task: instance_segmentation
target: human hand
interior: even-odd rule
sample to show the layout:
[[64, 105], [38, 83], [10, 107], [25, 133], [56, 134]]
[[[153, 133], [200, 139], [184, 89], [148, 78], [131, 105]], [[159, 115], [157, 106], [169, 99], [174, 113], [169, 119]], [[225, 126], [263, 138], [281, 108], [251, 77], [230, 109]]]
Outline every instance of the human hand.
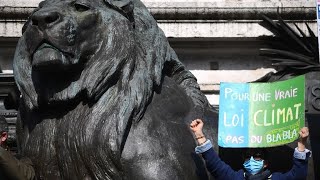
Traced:
[[194, 134], [197, 141], [199, 145], [201, 145], [206, 142], [206, 139], [202, 131], [203, 126], [204, 124], [202, 120], [200, 119], [196, 119], [192, 121], [190, 125], [190, 128]]
[[309, 131], [308, 127], [305, 127], [301, 128], [301, 129], [299, 133], [300, 137], [301, 140], [306, 141], [309, 135]]
[[306, 142], [307, 139], [309, 135], [309, 131], [308, 127], [305, 127], [301, 128], [301, 129], [299, 133], [300, 137], [298, 143], [298, 151], [303, 152], [305, 150]]
[[197, 133], [202, 132], [202, 129], [204, 124], [202, 120], [200, 119], [196, 119], [192, 121], [190, 125], [190, 129], [191, 129], [193, 133]]

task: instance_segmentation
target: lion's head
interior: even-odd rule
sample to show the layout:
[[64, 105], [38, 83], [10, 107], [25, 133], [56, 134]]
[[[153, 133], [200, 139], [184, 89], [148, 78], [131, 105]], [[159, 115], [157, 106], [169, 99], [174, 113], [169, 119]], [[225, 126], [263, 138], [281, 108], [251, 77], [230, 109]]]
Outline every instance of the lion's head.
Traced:
[[[172, 77], [175, 81], [186, 89], [187, 94], [191, 96], [196, 104], [200, 106], [207, 103], [200, 91], [195, 79], [183, 66], [170, 46], [164, 34], [144, 5], [138, 0], [47, 0], [40, 3], [39, 7], [33, 12], [23, 29], [23, 33], [16, 50], [14, 61], [14, 72], [17, 84], [21, 92], [25, 111], [31, 113], [29, 119], [22, 112], [22, 126], [27, 127], [28, 131], [23, 131], [20, 142], [23, 150], [26, 155], [42, 154], [35, 160], [39, 171], [46, 171], [44, 162], [53, 156], [57, 156], [57, 160], [60, 168], [84, 164], [86, 171], [96, 177], [118, 177], [117, 173], [122, 149], [126, 141], [126, 136], [132, 125], [140, 120], [155, 91], [161, 86], [161, 81], [165, 75]], [[65, 168], [63, 174], [72, 174], [70, 168]], [[93, 146], [99, 150], [91, 154]], [[79, 167], [76, 171], [84, 170]], [[40, 115], [34, 113], [45, 112]], [[65, 111], [58, 114], [57, 111]], [[69, 135], [61, 137], [61, 134]], [[56, 111], [50, 114], [52, 110]]]
[[120, 71], [125, 65], [132, 64], [134, 48], [134, 38], [133, 23], [123, 14], [122, 10], [112, 6], [102, 0], [98, 1], [68, 1], [53, 0], [41, 2], [39, 6], [34, 12], [25, 26], [23, 35], [19, 43], [15, 61], [15, 70], [16, 78], [26, 104], [32, 109], [39, 107], [39, 104], [45, 105], [52, 104], [62, 101], [67, 101], [76, 97], [79, 93], [83, 92], [88, 98], [96, 98], [113, 82], [107, 82], [116, 74], [120, 77]]

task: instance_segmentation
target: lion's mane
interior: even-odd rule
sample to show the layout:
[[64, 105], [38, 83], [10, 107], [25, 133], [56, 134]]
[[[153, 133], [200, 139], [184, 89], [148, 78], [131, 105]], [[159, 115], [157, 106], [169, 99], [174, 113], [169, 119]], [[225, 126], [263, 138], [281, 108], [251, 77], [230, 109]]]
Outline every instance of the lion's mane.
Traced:
[[[62, 178], [68, 179], [72, 177], [83, 178], [88, 175], [97, 179], [121, 179], [121, 153], [131, 127], [138, 124], [153, 96], [154, 92], [158, 90], [161, 85], [164, 75], [172, 78], [185, 89], [187, 94], [191, 97], [197, 107], [201, 109], [207, 105], [207, 101], [201, 93], [194, 77], [190, 72], [186, 71], [168, 42], [166, 37], [144, 5], [139, 0], [127, 1], [119, 1], [105, 0], [106, 12], [110, 8], [119, 12], [128, 19], [128, 26], [126, 30], [130, 31], [130, 37], [125, 37], [110, 30], [113, 34], [109, 34], [99, 46], [100, 50], [84, 65], [81, 75], [66, 86], [61, 86], [58, 92], [45, 92], [49, 103], [44, 105], [40, 103], [42, 94], [37, 88], [34, 81], [33, 72], [30, 60], [31, 56], [27, 51], [25, 34], [20, 40], [15, 54], [14, 67], [15, 78], [22, 95], [22, 105], [20, 109], [21, 121], [17, 130], [21, 153], [31, 158], [39, 176], [50, 177], [56, 177], [59, 171]], [[61, 113], [58, 106], [62, 106]]]

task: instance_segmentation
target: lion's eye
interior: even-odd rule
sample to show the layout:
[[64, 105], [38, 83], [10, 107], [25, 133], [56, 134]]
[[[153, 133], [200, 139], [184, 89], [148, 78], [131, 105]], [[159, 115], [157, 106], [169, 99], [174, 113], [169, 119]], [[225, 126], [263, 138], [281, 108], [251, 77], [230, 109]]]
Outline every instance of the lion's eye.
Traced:
[[74, 3], [74, 6], [77, 11], [82, 12], [86, 11], [90, 9], [90, 7], [84, 4], [80, 3]]

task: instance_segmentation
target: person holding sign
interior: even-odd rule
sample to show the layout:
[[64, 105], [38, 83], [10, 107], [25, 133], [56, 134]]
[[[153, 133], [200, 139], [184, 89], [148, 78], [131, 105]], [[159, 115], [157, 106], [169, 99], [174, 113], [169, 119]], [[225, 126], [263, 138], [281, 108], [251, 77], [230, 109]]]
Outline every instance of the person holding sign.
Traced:
[[301, 179], [305, 179], [307, 175], [308, 163], [308, 158], [311, 153], [306, 147], [306, 142], [309, 135], [309, 131], [307, 127], [303, 127], [299, 132], [300, 136], [298, 143], [298, 147], [295, 149], [294, 154], [293, 166], [291, 170], [285, 173], [276, 172], [272, 173], [267, 169], [267, 165], [264, 160], [258, 155], [253, 154], [244, 161], [244, 170], [235, 171], [228, 165], [224, 163], [213, 149], [211, 141], [206, 139], [206, 138], [202, 131], [204, 124], [201, 119], [196, 119], [191, 122], [190, 128], [194, 135], [197, 141], [198, 145], [195, 149], [197, 154], [202, 154], [202, 156], [206, 162], [206, 166], [209, 172], [217, 179], [227, 180], [230, 179], [254, 179], [261, 180], [268, 179], [277, 180], [277, 179], [281, 180], [285, 179], [290, 180]]

